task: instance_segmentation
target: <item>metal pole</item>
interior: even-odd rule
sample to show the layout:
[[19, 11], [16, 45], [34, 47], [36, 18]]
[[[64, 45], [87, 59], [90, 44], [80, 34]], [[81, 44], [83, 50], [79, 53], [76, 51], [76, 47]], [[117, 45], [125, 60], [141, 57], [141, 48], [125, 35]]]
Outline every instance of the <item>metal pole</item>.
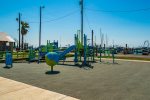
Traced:
[[40, 18], [39, 31], [39, 48], [41, 45], [41, 30], [42, 18], [42, 10], [44, 7], [45, 6], [40, 6]]
[[20, 28], [21, 18], [21, 14], [19, 12], [19, 51], [20, 49], [20, 41], [21, 33]]
[[78, 57], [77, 50], [78, 49], [77, 42], [77, 36], [76, 33], [74, 37], [75, 45], [75, 50], [74, 61], [75, 65], [76, 65], [78, 61]]
[[42, 13], [41, 15], [42, 9], [41, 5], [40, 7], [40, 18], [39, 31], [39, 48], [41, 45], [41, 17]]
[[94, 49], [95, 51], [94, 46], [93, 40], [94, 36], [93, 38], [94, 32], [92, 29], [92, 44], [93, 54], [93, 58], [92, 59], [94, 63], [94, 54], [95, 52]]
[[92, 40], [91, 38], [92, 42], [91, 40], [92, 44], [92, 48], [94, 46], [93, 41], [93, 37], [94, 33], [92, 29]]
[[100, 52], [99, 50], [100, 54], [100, 62], [102, 62], [101, 57], [102, 59], [102, 46], [100, 44]]
[[81, 43], [83, 46], [83, 0], [80, 0], [81, 10]]
[[86, 52], [87, 44], [87, 37], [84, 33], [84, 66], [88, 65], [87, 64], [86, 58], [86, 54], [87, 50]]
[[42, 8], [44, 8], [44, 6], [40, 6], [40, 18], [39, 31], [39, 49], [38, 62], [39, 64], [40, 56], [39, 58], [40, 54], [41, 48], [40, 49], [41, 45], [41, 28], [42, 16]]
[[115, 62], [114, 52], [115, 48], [114, 50], [114, 44], [113, 47], [112, 55], [113, 59], [113, 65]]

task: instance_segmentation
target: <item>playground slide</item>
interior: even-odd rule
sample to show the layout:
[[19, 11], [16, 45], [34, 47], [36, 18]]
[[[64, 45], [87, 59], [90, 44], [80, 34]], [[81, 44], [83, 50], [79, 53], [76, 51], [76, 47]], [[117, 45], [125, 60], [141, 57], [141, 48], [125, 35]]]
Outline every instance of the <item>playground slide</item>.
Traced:
[[73, 45], [71, 46], [61, 53], [59, 57], [60, 58], [64, 57], [66, 54], [70, 52], [74, 49], [75, 49], [75, 45]]

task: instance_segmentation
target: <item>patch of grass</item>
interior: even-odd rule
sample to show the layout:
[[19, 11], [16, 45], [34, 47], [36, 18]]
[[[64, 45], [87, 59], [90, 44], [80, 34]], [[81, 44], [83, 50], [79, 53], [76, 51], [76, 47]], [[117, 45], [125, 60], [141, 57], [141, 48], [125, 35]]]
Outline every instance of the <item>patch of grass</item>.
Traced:
[[146, 58], [136, 57], [124, 57], [120, 56], [122, 57], [114, 57], [117, 59], [121, 59], [134, 60], [141, 60], [146, 61], [150, 61], [150, 58]]
[[[131, 57], [119, 56], [120, 57], [115, 57], [115, 59], [120, 59], [133, 60], [137, 60], [150, 61], [150, 58], [137, 57]], [[113, 58], [111, 56], [109, 57], [104, 56], [101, 58]], [[97, 57], [100, 58], [100, 56]]]

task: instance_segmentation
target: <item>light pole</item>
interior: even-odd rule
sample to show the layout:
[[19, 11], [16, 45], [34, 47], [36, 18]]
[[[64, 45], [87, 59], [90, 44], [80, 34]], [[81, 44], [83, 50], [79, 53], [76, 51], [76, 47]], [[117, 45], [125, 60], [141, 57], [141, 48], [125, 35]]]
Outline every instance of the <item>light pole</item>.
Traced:
[[[40, 18], [39, 31], [39, 55], [40, 53], [41, 49], [40, 51], [41, 47], [40, 49], [41, 45], [41, 29], [42, 17], [42, 9], [46, 8], [44, 6], [40, 6]], [[38, 57], [38, 62], [40, 59], [40, 54]]]

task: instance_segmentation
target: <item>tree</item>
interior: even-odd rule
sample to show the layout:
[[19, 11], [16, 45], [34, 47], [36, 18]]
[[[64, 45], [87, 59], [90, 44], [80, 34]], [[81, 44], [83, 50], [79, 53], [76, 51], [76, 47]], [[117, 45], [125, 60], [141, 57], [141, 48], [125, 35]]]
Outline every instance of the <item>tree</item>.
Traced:
[[24, 37], [27, 33], [29, 28], [30, 28], [28, 23], [23, 21], [21, 21], [21, 28], [22, 40], [22, 48], [23, 50], [24, 41]]

